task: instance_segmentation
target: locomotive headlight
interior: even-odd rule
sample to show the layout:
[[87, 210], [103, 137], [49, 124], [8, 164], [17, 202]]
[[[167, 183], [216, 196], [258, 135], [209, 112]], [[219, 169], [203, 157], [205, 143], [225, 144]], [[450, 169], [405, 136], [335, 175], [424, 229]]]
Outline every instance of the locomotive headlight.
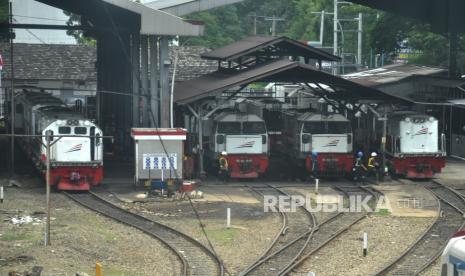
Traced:
[[429, 117], [429, 121], [433, 122], [434, 121], [434, 117]]
[[89, 120], [85, 120], [84, 123], [85, 126], [90, 126], [90, 124], [91, 124]]
[[72, 125], [73, 124], [73, 120], [67, 120], [66, 123], [68, 125]]
[[56, 123], [57, 125], [61, 125], [60, 126], [65, 124], [65, 121], [63, 120], [57, 120]]
[[406, 122], [410, 122], [412, 120], [408, 117], [406, 118], [405, 119]]

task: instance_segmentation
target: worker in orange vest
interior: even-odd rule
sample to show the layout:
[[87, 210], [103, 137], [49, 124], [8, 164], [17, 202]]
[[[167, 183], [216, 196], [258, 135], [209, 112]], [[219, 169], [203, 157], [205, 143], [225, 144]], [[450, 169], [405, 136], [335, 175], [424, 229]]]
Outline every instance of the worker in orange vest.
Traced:
[[219, 159], [219, 173], [220, 181], [221, 179], [224, 183], [229, 177], [229, 166], [228, 161], [226, 157], [227, 156], [227, 152], [223, 151]]

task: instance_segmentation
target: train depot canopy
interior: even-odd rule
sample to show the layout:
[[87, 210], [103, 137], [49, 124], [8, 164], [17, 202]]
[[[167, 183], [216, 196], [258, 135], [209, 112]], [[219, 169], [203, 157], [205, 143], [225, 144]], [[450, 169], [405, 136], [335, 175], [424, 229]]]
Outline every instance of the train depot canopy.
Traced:
[[200, 56], [206, 59], [222, 61], [233, 61], [246, 60], [249, 58], [260, 58], [267, 60], [278, 57], [288, 56], [293, 57], [302, 57], [307, 60], [309, 59], [329, 61], [339, 61], [342, 59], [324, 51], [307, 45], [298, 41], [282, 36], [277, 37], [267, 36], [251, 36], [234, 43], [225, 46], [203, 54]]
[[[227, 70], [220, 70], [195, 79], [175, 84], [174, 99], [176, 103], [180, 105], [189, 104], [207, 98], [216, 96], [228, 89], [245, 86], [254, 82], [276, 82], [295, 83], [316, 84], [319, 89], [314, 90], [317, 95], [335, 100], [347, 102], [356, 102], [361, 100], [375, 102], [398, 102], [403, 100], [389, 95], [378, 90], [330, 74], [319, 70], [312, 66], [295, 61], [285, 60], [277, 60], [248, 69], [239, 71]], [[313, 90], [315, 85], [308, 85], [309, 88]]]

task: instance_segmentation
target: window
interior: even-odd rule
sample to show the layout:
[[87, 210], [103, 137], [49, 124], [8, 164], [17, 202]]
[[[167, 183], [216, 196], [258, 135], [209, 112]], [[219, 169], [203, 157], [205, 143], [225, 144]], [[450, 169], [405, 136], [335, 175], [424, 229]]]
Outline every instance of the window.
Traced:
[[350, 133], [351, 131], [351, 127], [349, 123], [347, 122], [328, 122], [328, 133], [335, 134], [341, 134]]
[[244, 122], [243, 125], [243, 133], [246, 134], [261, 134], [266, 133], [266, 128], [264, 123], [262, 122]]
[[326, 130], [325, 122], [306, 122], [304, 125], [303, 133], [318, 134], [325, 134], [326, 132], [325, 128]]
[[351, 128], [350, 123], [346, 122], [329, 122], [326, 121], [322, 122], [308, 122], [304, 124], [304, 128], [303, 132], [305, 133], [316, 134], [342, 134], [349, 133], [351, 132]]
[[218, 123], [217, 130], [218, 133], [227, 134], [240, 134], [241, 132], [241, 127], [239, 122], [220, 122], [222, 123]]
[[62, 127], [64, 126], [58, 128], [59, 135], [60, 134], [70, 134], [71, 132], [71, 128], [69, 127]]
[[83, 135], [87, 134], [87, 128], [85, 127], [75, 127], [74, 129], [74, 133], [77, 134]]

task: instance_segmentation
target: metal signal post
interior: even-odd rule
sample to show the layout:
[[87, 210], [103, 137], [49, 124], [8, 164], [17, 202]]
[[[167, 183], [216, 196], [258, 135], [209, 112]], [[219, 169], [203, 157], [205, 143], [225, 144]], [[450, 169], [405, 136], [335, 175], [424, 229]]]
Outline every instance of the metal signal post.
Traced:
[[50, 161], [51, 153], [50, 155], [51, 150], [50, 149], [52, 145], [51, 142], [52, 137], [50, 131], [47, 131], [46, 134], [46, 217], [45, 242], [45, 246], [50, 246], [50, 212], [51, 208], [50, 195]]

